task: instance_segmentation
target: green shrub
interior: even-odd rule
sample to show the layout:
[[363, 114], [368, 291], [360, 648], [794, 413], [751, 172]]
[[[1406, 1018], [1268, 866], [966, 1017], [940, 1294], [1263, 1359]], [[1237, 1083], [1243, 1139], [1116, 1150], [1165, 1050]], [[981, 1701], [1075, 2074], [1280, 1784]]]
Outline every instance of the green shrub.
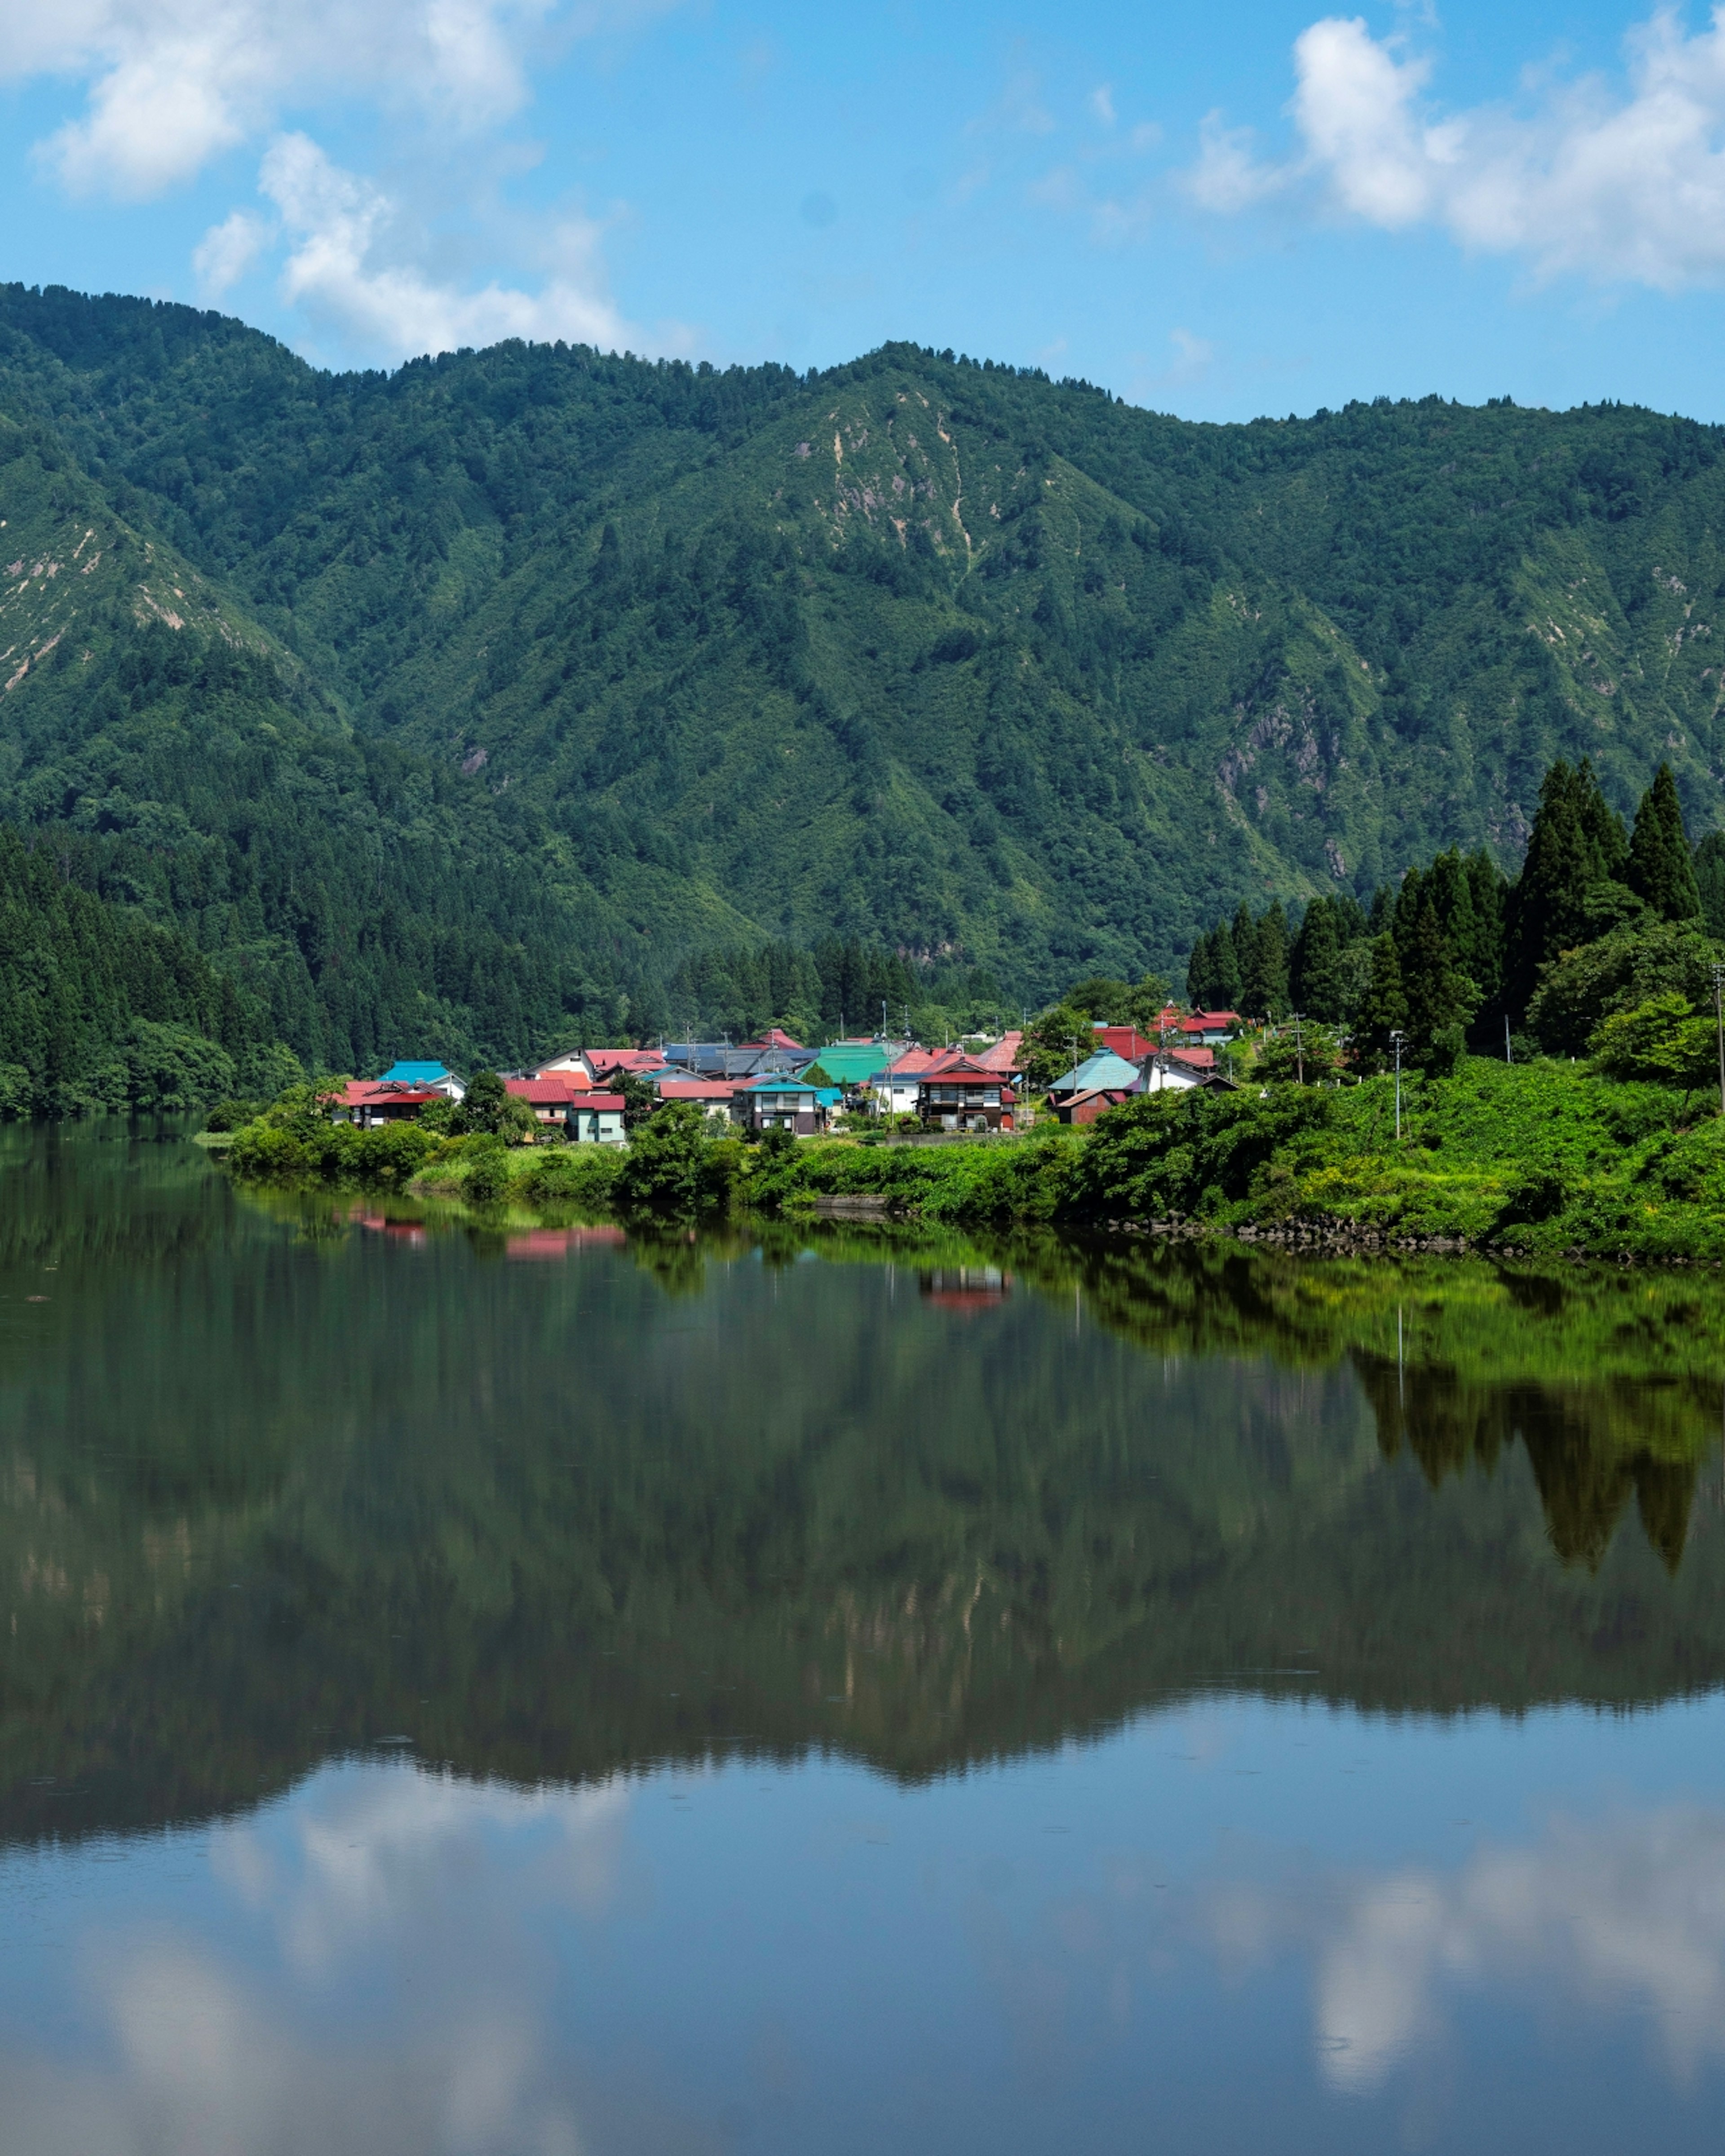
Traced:
[[725, 1208], [741, 1170], [744, 1149], [739, 1139], [711, 1136], [704, 1111], [694, 1102], [675, 1101], [665, 1104], [636, 1129], [614, 1183], [617, 1201], [628, 1207], [672, 1213], [684, 1218]]
[[1589, 1052], [1604, 1072], [1614, 1077], [1703, 1086], [1717, 1080], [1717, 1023], [1712, 1016], [1698, 1016], [1688, 998], [1676, 991], [1668, 991], [1605, 1019], [1589, 1040]]
[[609, 1145], [581, 1144], [537, 1153], [516, 1183], [520, 1195], [528, 1204], [602, 1206], [611, 1199], [624, 1163], [623, 1149]]

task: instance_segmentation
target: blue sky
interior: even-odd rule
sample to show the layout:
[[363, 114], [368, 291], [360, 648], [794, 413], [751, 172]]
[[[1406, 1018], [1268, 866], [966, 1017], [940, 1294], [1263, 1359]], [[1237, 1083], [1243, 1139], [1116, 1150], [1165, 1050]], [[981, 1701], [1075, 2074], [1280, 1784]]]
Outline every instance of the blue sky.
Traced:
[[1375, 7], [1356, 17], [1269, 0], [1219, 8], [860, 0], [845, 8], [680, 0], [8, 0], [0, 16], [0, 276], [202, 300], [243, 316], [326, 364], [389, 364], [413, 352], [521, 333], [715, 359], [829, 364], [894, 336], [1088, 377], [1141, 403], [1223, 419], [1425, 392], [1557, 405], [1610, 397], [1725, 420], [1725, 18], [1575, 5]]

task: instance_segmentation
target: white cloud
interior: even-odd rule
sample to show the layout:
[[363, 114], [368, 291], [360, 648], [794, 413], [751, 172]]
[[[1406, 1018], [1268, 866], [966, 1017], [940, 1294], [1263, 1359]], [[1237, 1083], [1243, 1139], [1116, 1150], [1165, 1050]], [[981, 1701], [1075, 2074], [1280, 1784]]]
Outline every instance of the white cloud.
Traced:
[[1200, 126], [1200, 155], [1197, 164], [1184, 176], [1187, 192], [1200, 207], [1218, 214], [1236, 214], [1281, 190], [1291, 177], [1291, 168], [1260, 163], [1256, 158], [1252, 130], [1226, 128], [1221, 113], [1214, 111], [1205, 116]]
[[284, 298], [357, 346], [393, 359], [494, 342], [505, 337], [581, 341], [613, 347], [626, 341], [625, 325], [602, 289], [597, 225], [579, 218], [564, 221], [546, 244], [551, 270], [536, 293], [491, 282], [478, 291], [465, 291], [390, 254], [398, 206], [372, 182], [336, 167], [310, 137], [297, 132], [280, 136], [265, 152], [259, 186], [276, 209], [289, 249], [281, 279]]
[[1112, 95], [1111, 86], [1105, 84], [1098, 86], [1091, 94], [1089, 102], [1091, 109], [1099, 122], [1105, 126], [1111, 127], [1116, 124], [1117, 114]]
[[1281, 1892], [1242, 1884], [1222, 1888], [1211, 1902], [1207, 1926], [1219, 1959], [1235, 1970], [1268, 1960], [1280, 1944], [1301, 1943], [1312, 1951], [1313, 2040], [1318, 2072], [1338, 2092], [1368, 2093], [1440, 2036], [1456, 1994], [1470, 1990], [1635, 2019], [1656, 2035], [1673, 2080], [1687, 2084], [1704, 2060], [1725, 2058], [1725, 1814], [1684, 1804], [1586, 1824], [1554, 1820], [1538, 1840], [1521, 1846], [1487, 1845], [1453, 1874], [1418, 1866], [1353, 1881], [1292, 1878]]
[[[578, 214], [549, 222], [509, 218], [492, 199], [500, 177], [526, 154], [495, 138], [531, 101], [533, 67], [557, 44], [626, 27], [676, 4], [676, 0], [9, 0], [0, 10], [0, 83], [52, 73], [84, 82], [85, 110], [36, 148], [39, 159], [71, 193], [146, 199], [193, 178], [214, 157], [254, 143], [263, 151], [259, 186], [278, 214], [271, 220], [239, 207], [205, 233], [191, 264], [205, 300], [218, 300], [276, 245], [285, 244], [283, 296], [359, 357], [384, 361], [512, 336], [619, 344], [626, 327], [606, 294], [598, 224]], [[318, 108], [359, 103], [388, 124], [396, 177], [388, 187], [337, 167], [296, 122]], [[493, 253], [525, 257], [531, 275], [494, 276], [479, 290], [435, 259], [452, 213], [472, 227], [477, 208]]]
[[145, 198], [193, 177], [213, 157], [268, 130], [290, 106], [357, 96], [469, 133], [517, 112], [528, 100], [527, 52], [556, 7], [552, 0], [12, 0], [0, 13], [0, 80], [23, 80], [45, 71], [84, 77], [90, 84], [88, 111], [42, 145], [41, 153], [71, 191]]
[[262, 219], [244, 209], [236, 209], [221, 223], [210, 228], [193, 253], [193, 267], [203, 296], [211, 302], [220, 299], [245, 273], [275, 238], [273, 228]]
[[1362, 19], [1324, 18], [1304, 30], [1293, 48], [1296, 84], [1291, 110], [1301, 142], [1301, 155], [1280, 162], [1260, 162], [1250, 136], [1210, 115], [1185, 188], [1203, 208], [1232, 215], [1300, 185], [1317, 188], [1334, 208], [1389, 231], [1432, 223], [1471, 249], [1525, 256], [1542, 275], [1570, 273], [1671, 291], [1725, 280], [1725, 6], [1719, 6], [1707, 28], [1691, 36], [1676, 10], [1663, 7], [1626, 37], [1627, 85], [1615, 89], [1597, 78], [1546, 89], [1531, 110], [1490, 105], [1448, 115], [1429, 107], [1430, 60], [1408, 53], [1401, 38], [1373, 39]]
[[[536, 1934], [551, 1912], [591, 1919], [610, 1907], [628, 1861], [629, 1789], [622, 1784], [525, 1790], [403, 1766], [325, 1768], [283, 1803], [209, 1834], [211, 1900], [173, 1904], [174, 1922], [91, 1926], [72, 1958], [84, 2042], [72, 2046], [0, 2041], [0, 2141], [44, 2156], [149, 2156], [151, 2151], [273, 2151], [288, 2156], [362, 2148], [371, 2156], [460, 2151], [466, 2156], [571, 2156], [608, 2143], [605, 2124], [619, 2107], [600, 2070], [578, 2076], [545, 2009], [546, 1980]], [[654, 2146], [701, 2146], [685, 2122], [655, 2116], [649, 2102], [639, 2126]], [[244, 1922], [198, 1922], [197, 1907], [242, 1916]], [[398, 1993], [379, 1969], [408, 1973]]]

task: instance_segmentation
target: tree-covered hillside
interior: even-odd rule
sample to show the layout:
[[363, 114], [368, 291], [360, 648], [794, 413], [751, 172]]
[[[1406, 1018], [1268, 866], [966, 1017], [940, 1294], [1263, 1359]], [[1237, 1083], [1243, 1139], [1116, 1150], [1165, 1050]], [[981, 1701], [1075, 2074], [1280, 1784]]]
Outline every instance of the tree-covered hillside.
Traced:
[[[1179, 971], [1198, 932], [1240, 902], [1369, 892], [1445, 847], [1480, 848], [1514, 871], [1551, 762], [1588, 755], [1612, 807], [1626, 814], [1667, 759], [1692, 833], [1717, 826], [1725, 732], [1712, 618], [1725, 593], [1721, 430], [1612, 406], [1564, 413], [1381, 401], [1308, 419], [1204, 428], [1142, 413], [1090, 388], [896, 346], [827, 373], [708, 369], [514, 343], [372, 375], [326, 376], [243, 325], [167, 305], [10, 287], [0, 292], [0, 517], [27, 526], [0, 629], [31, 668], [0, 701], [0, 813], [87, 829], [151, 903], [255, 970], [290, 1037], [347, 1061], [417, 1041], [520, 1055], [559, 1029], [704, 1021], [686, 1003], [702, 951], [831, 937], [983, 968], [1007, 998], [1040, 1000], [1081, 972]], [[112, 536], [89, 589], [113, 578], [95, 635], [71, 552], [84, 528]], [[197, 652], [135, 682], [140, 651]]]
[[104, 902], [69, 880], [68, 859], [42, 844], [28, 849], [15, 833], [0, 827], [0, 1116], [109, 1111], [177, 1111], [203, 1106], [237, 1090], [268, 1098], [302, 1075], [290, 1054], [272, 1038], [267, 1014], [257, 1000], [216, 970], [179, 935], [151, 923], [138, 909]]

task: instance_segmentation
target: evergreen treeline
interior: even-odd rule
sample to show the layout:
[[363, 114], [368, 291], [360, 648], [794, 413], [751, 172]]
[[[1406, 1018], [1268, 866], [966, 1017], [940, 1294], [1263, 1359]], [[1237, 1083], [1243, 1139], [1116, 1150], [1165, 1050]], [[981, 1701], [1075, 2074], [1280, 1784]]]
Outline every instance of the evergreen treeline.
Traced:
[[1389, 1060], [1399, 1031], [1409, 1061], [1451, 1065], [1467, 1041], [1499, 1050], [1507, 1034], [1527, 1030], [1531, 1045], [1577, 1053], [1599, 1020], [1635, 993], [1686, 994], [1691, 1010], [1705, 990], [1710, 937], [1725, 937], [1725, 834], [1712, 834], [1692, 852], [1671, 770], [1661, 764], [1629, 829], [1606, 802], [1589, 760], [1573, 766], [1560, 758], [1545, 775], [1520, 875], [1507, 882], [1483, 850], [1467, 855], [1452, 849], [1373, 894], [1368, 911], [1348, 896], [1314, 898], [1293, 927], [1287, 910], [1274, 905], [1255, 917], [1245, 906], [1197, 937], [1189, 972], [1188, 996], [1199, 1009], [1232, 1009], [1256, 1019], [1301, 1015], [1349, 1029], [1356, 1055], [1369, 1068]]
[[268, 1097], [302, 1075], [292, 1054], [275, 1044], [266, 1011], [180, 938], [130, 909], [105, 903], [67, 879], [63, 861], [44, 845], [28, 846], [16, 831], [0, 827], [0, 1115], [74, 1112], [92, 1109], [177, 1110], [195, 1107], [241, 1089]]

